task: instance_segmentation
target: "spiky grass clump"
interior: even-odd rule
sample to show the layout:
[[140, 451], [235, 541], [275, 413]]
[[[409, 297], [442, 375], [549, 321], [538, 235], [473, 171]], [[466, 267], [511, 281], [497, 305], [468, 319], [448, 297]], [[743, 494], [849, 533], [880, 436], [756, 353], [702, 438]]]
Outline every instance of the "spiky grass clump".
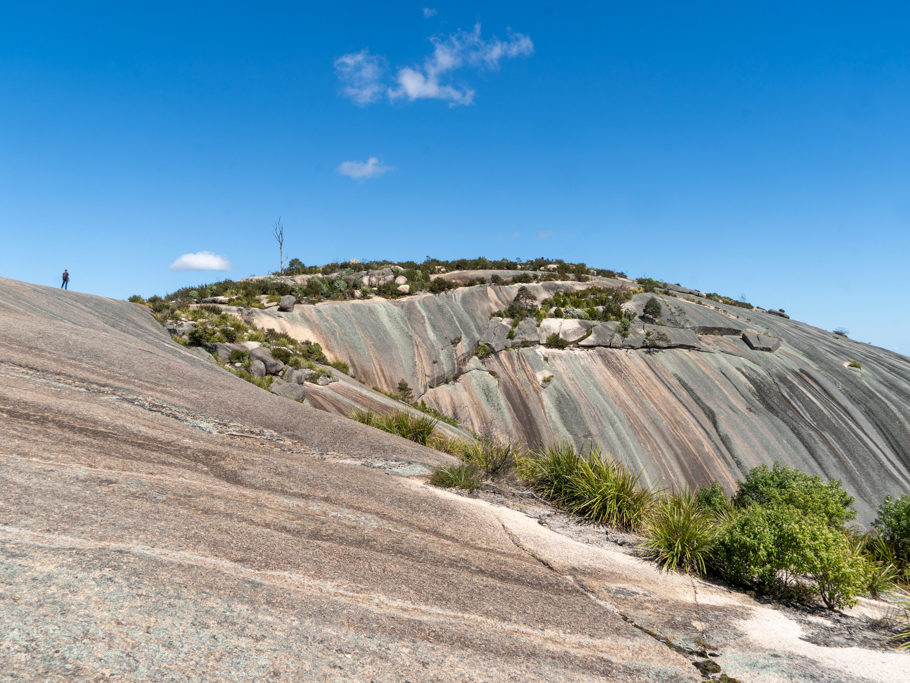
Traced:
[[519, 463], [519, 475], [539, 494], [559, 507], [565, 507], [571, 500], [570, 485], [577, 472], [581, 458], [571, 443], [561, 442], [547, 447], [541, 451], [532, 452]]
[[474, 490], [478, 489], [482, 486], [483, 482], [481, 474], [475, 467], [468, 463], [462, 463], [462, 464], [449, 467], [441, 467], [434, 471], [430, 478], [429, 482], [433, 485], [446, 488], [459, 488], [467, 490]]
[[491, 437], [479, 437], [470, 442], [464, 442], [460, 455], [465, 461], [478, 469], [488, 478], [494, 478], [505, 474], [515, 466], [517, 460], [522, 457], [524, 450], [520, 445], [509, 442], [500, 441]]
[[644, 546], [665, 570], [678, 570], [688, 573], [705, 574], [707, 561], [718, 535], [718, 528], [714, 518], [700, 503], [698, 494], [688, 491], [669, 493], [662, 497], [649, 515], [645, 530], [646, 539]]
[[401, 411], [388, 415], [379, 415], [370, 411], [356, 411], [350, 416], [357, 421], [383, 430], [426, 446], [433, 433], [437, 422], [431, 418], [423, 416], [415, 416], [405, 411]]
[[627, 466], [603, 455], [597, 446], [586, 446], [579, 453], [571, 443], [560, 443], [533, 454], [521, 461], [520, 472], [535, 491], [558, 506], [586, 519], [625, 530], [636, 530], [641, 526], [654, 498], [653, 492], [640, 484], [641, 473], [633, 473]]

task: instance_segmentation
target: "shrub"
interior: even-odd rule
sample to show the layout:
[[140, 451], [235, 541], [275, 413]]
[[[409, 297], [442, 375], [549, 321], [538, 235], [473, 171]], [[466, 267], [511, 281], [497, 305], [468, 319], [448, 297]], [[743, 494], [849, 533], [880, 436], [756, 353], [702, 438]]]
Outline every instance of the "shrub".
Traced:
[[859, 369], [863, 368], [862, 367], [861, 363], [856, 360], [852, 360], [848, 363], [848, 367]]
[[664, 496], [649, 516], [645, 528], [645, 547], [665, 570], [681, 570], [687, 573], [706, 574], [706, 561], [713, 549], [718, 533], [717, 525], [710, 511], [705, 509], [701, 503], [700, 491], [696, 493], [685, 491]]
[[504, 474], [514, 467], [518, 459], [522, 457], [524, 450], [519, 445], [508, 442], [503, 442], [493, 438], [484, 436], [463, 444], [460, 455], [466, 461], [488, 477], [495, 477]]
[[229, 362], [234, 363], [238, 362], [242, 362], [248, 359], [249, 355], [249, 351], [247, 350], [235, 349], [230, 352], [229, 358]]
[[570, 499], [569, 494], [570, 483], [578, 468], [581, 458], [571, 443], [567, 442], [562, 442], [546, 447], [544, 450], [530, 453], [528, 457], [519, 461], [519, 475], [528, 482], [532, 489], [558, 506], [568, 503]]
[[825, 483], [816, 475], [811, 475], [789, 467], [783, 466], [776, 462], [770, 471], [765, 464], [752, 469], [733, 498], [733, 504], [738, 508], [745, 508], [754, 503], [763, 506], [789, 505], [806, 514], [822, 516], [832, 527], [839, 527], [856, 516], [856, 511], [850, 508], [855, 499], [845, 491], [840, 480], [831, 480]]
[[455, 487], [467, 490], [476, 490], [482, 486], [482, 479], [478, 471], [470, 463], [462, 463], [462, 464], [449, 467], [441, 467], [434, 471], [429, 480], [430, 484], [440, 487], [453, 488]]
[[655, 297], [651, 297], [646, 303], [643, 310], [644, 315], [655, 320], [659, 318], [662, 312], [662, 307], [660, 301]]
[[405, 379], [401, 379], [397, 385], [397, 392], [402, 401], [409, 402], [412, 400], [413, 396], [412, 390]]
[[906, 494], [896, 499], [889, 495], [878, 508], [877, 516], [872, 525], [880, 538], [887, 547], [896, 567], [905, 575], [910, 569], [910, 495]]
[[710, 514], [716, 518], [724, 517], [732, 511], [733, 507], [722, 486], [716, 480], [709, 486], [703, 486], [698, 489], [696, 493], [697, 502], [700, 508], [705, 512]]
[[558, 333], [553, 333], [546, 338], [545, 345], [549, 348], [556, 348], [561, 349], [566, 348], [569, 344], [569, 342], [561, 337]]
[[350, 370], [349, 366], [346, 362], [339, 360], [331, 361], [330, 365], [337, 370], [345, 374], [350, 374]]
[[204, 325], [199, 325], [188, 334], [188, 344], [191, 346], [207, 346], [215, 341], [217, 334], [212, 328]]
[[475, 350], [475, 354], [478, 358], [482, 360], [490, 356], [493, 351], [491, 347], [483, 343], [477, 345]]
[[[865, 560], [841, 529], [831, 527], [823, 516], [808, 514], [791, 505], [764, 506], [753, 504], [739, 511], [718, 537], [715, 566], [722, 577], [735, 585], [755, 588], [764, 593], [783, 598], [792, 597], [802, 592], [817, 595], [829, 609], [855, 604], [855, 597], [863, 592], [868, 581], [869, 568]], [[815, 584], [806, 585], [799, 582], [799, 576], [811, 579]]]

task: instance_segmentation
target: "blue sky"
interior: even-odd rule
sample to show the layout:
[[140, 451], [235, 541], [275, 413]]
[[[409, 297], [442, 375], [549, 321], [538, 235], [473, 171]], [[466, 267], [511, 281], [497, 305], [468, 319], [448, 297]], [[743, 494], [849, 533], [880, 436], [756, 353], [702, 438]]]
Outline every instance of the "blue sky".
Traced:
[[[169, 292], [181, 286], [264, 273], [279, 267], [270, 225], [281, 215], [289, 254], [311, 265], [340, 260], [550, 256], [662, 279], [786, 309], [796, 318], [910, 355], [910, 320], [893, 302], [903, 300], [910, 240], [910, 10], [905, 3], [577, 3], [327, 3], [180, 3], [28, 2], [0, 6], [0, 275], [57, 286], [64, 266], [72, 272], [71, 288], [114, 297]], [[168, 268], [180, 256], [206, 250], [230, 262], [230, 271], [175, 271]]]

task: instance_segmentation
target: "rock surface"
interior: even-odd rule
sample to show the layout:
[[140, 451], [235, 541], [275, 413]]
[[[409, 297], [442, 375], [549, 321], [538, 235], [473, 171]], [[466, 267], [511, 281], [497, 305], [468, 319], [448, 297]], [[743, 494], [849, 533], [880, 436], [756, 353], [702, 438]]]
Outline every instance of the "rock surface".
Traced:
[[582, 526], [572, 532], [524, 513], [425, 486], [420, 478], [438, 465], [454, 463], [448, 456], [261, 390], [177, 346], [147, 313], [128, 303], [0, 279], [0, 554], [0, 671], [11, 680], [528, 680], [703, 680], [694, 664], [706, 643], [722, 673], [741, 680], [898, 680], [905, 669], [906, 655], [850, 647], [827, 648], [801, 639], [807, 628], [781, 612], [702, 581], [659, 573], [653, 565], [623, 553]]
[[[904, 356], [839, 337], [804, 324], [760, 311], [720, 304], [703, 298], [660, 295], [663, 325], [649, 327], [634, 321], [627, 336], [609, 333], [617, 325], [584, 322], [592, 334], [584, 340], [581, 328], [566, 336], [581, 347], [562, 350], [513, 345], [482, 362], [489, 372], [464, 372], [468, 359], [490, 326], [490, 315], [507, 308], [519, 290], [517, 285], [467, 287], [438, 295], [420, 294], [397, 302], [379, 299], [303, 306], [280, 318], [268, 311], [253, 310], [253, 323], [321, 343], [329, 357], [346, 361], [358, 379], [392, 392], [403, 377], [419, 399], [477, 431], [486, 430], [533, 445], [563, 440], [594, 441], [635, 469], [644, 469], [644, 480], [658, 487], [684, 483], [695, 487], [718, 479], [728, 490], [754, 466], [779, 461], [808, 472], [841, 479], [856, 498], [861, 522], [870, 523], [884, 495], [910, 491], [910, 361]], [[775, 353], [755, 353], [740, 337], [746, 329], [785, 342]], [[560, 290], [582, 288], [598, 282], [587, 283], [545, 283], [525, 285], [539, 302]], [[556, 318], [538, 330], [538, 341], [577, 322]], [[669, 337], [649, 349], [644, 336], [652, 328]], [[851, 358], [862, 362], [862, 375], [843, 367]], [[549, 387], [540, 387], [538, 372], [555, 376]]]
[[294, 307], [296, 303], [296, 296], [290, 295], [285, 295], [280, 298], [278, 306], [278, 310], [284, 312], [288, 312], [293, 311]]

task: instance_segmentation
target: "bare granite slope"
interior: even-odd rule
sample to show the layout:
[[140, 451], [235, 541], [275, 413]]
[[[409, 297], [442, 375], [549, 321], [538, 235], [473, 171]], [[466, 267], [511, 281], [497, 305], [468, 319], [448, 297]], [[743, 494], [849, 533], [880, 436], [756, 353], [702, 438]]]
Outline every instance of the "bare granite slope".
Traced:
[[426, 487], [421, 476], [448, 457], [361, 425], [262, 391], [174, 344], [143, 308], [122, 302], [0, 279], [0, 645], [2, 680], [566, 680], [703, 680], [693, 663], [711, 658], [726, 674], [744, 680], [883, 680], [900, 676], [905, 655], [857, 647], [823, 647], [817, 631], [831, 625], [822, 618], [815, 627], [709, 583], [659, 574], [652, 565], [617, 551], [594, 532], [565, 535], [521, 512]]
[[[724, 305], [703, 298], [660, 296], [663, 306], [662, 326], [635, 323], [629, 335], [621, 337], [615, 323], [545, 320], [538, 340], [506, 340], [508, 324], [489, 317], [510, 304], [519, 286], [472, 286], [439, 295], [423, 294], [393, 301], [381, 299], [296, 306], [293, 312], [248, 311], [254, 323], [320, 342], [331, 356], [348, 361], [356, 378], [389, 391], [403, 378], [426, 403], [463, 421], [467, 427], [534, 445], [558, 440], [591, 441], [643, 472], [651, 485], [702, 485], [716, 478], [729, 489], [755, 465], [778, 461], [811, 473], [841, 479], [856, 498], [860, 519], [868, 523], [885, 495], [910, 491], [910, 359], [766, 312]], [[528, 287], [540, 301], [557, 289], [584, 287], [578, 283], [550, 282]], [[579, 346], [562, 350], [543, 347], [544, 336], [555, 329]], [[658, 350], [644, 348], [648, 332], [668, 337]], [[496, 352], [481, 361], [471, 356], [482, 341]], [[650, 294], [636, 295], [631, 304], [640, 311]], [[851, 359], [861, 363], [861, 370], [846, 366]]]

